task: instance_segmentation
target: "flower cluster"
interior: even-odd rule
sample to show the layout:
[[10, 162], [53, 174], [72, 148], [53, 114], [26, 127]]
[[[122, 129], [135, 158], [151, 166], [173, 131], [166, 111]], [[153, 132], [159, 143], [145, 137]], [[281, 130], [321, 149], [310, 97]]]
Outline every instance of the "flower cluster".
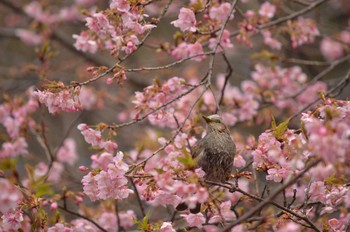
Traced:
[[327, 37], [322, 40], [320, 44], [320, 50], [322, 54], [327, 60], [332, 61], [338, 59], [342, 57], [344, 52], [343, 49], [343, 45], [340, 43], [332, 39]]
[[79, 91], [78, 89], [65, 89], [67, 90], [62, 90], [58, 92], [53, 92], [46, 90], [42, 91], [38, 90], [35, 91], [35, 95], [36, 95], [40, 103], [44, 104], [48, 109], [51, 114], [56, 114], [62, 112], [72, 112], [81, 111], [82, 109], [80, 102], [78, 97]]
[[146, 114], [155, 110], [165, 105], [167, 106], [148, 116], [148, 120], [153, 124], [160, 126], [176, 127], [176, 125], [172, 117], [168, 117], [175, 112], [176, 106], [181, 103], [172, 103], [170, 102], [182, 95], [190, 87], [186, 83], [184, 79], [177, 77], [173, 77], [163, 84], [162, 85], [158, 82], [153, 85], [146, 87], [143, 92], [135, 92], [135, 99], [132, 101], [135, 105], [135, 114], [134, 118], [137, 119], [143, 115], [141, 114]]
[[289, 34], [291, 38], [292, 43], [292, 47], [295, 48], [304, 44], [309, 44], [314, 42], [316, 37], [320, 35], [320, 33], [314, 20], [307, 18], [299, 17], [297, 20], [288, 22], [288, 27], [287, 31]]
[[110, 50], [113, 54], [118, 56], [120, 51], [124, 51], [126, 54], [130, 54], [137, 49], [139, 43], [139, 39], [137, 35], [141, 35], [146, 31], [155, 27], [155, 25], [146, 23], [145, 20], [145, 14], [143, 14], [144, 9], [142, 5], [137, 5], [136, 1], [132, 6], [127, 0], [113, 0], [110, 4], [110, 8], [103, 11], [92, 13], [86, 18], [86, 25], [89, 29], [89, 31], [84, 31], [79, 35], [73, 35], [73, 37], [76, 41], [75, 45], [76, 49], [88, 52], [95, 53], [100, 48]]
[[196, 25], [196, 21], [194, 13], [191, 9], [185, 8], [181, 8], [180, 11], [178, 18], [178, 19], [172, 22], [171, 23], [176, 27], [180, 28], [181, 31], [185, 32], [187, 31], [194, 32], [197, 30]]
[[71, 112], [82, 111], [83, 109], [90, 110], [97, 107], [101, 106], [102, 102], [95, 93], [92, 88], [86, 87], [69, 88], [65, 87], [63, 83], [59, 82], [55, 88], [59, 91], [53, 90], [42, 90], [44, 91], [36, 90], [34, 93], [40, 103], [44, 104], [48, 109], [50, 114], [57, 114], [61, 112]]
[[114, 142], [110, 140], [105, 140], [103, 139], [101, 131], [95, 130], [91, 128], [89, 128], [87, 124], [83, 123], [81, 124], [79, 124], [77, 128], [80, 130], [82, 135], [83, 135], [86, 142], [94, 147], [98, 148], [103, 149], [108, 152], [114, 152], [118, 147], [118, 145]]
[[276, 132], [272, 131], [267, 131], [261, 134], [259, 137], [257, 148], [252, 152], [253, 160], [253, 167], [259, 170], [265, 171], [268, 175], [266, 177], [267, 180], [272, 180], [275, 182], [280, 182], [286, 179], [291, 175], [302, 169], [304, 165], [303, 161], [305, 161], [308, 155], [303, 153], [303, 148], [305, 148], [305, 139], [300, 135], [296, 134], [294, 130], [287, 130], [284, 134], [282, 138], [276, 138]]
[[15, 157], [19, 155], [25, 155], [29, 152], [27, 151], [28, 145], [26, 140], [24, 137], [24, 131], [34, 127], [35, 123], [31, 116], [34, 112], [38, 109], [39, 105], [34, 96], [32, 87], [26, 91], [27, 99], [20, 98], [16, 98], [8, 102], [6, 102], [0, 105], [0, 123], [6, 130], [7, 135], [9, 138], [6, 142], [2, 143], [0, 151], [0, 158]]
[[128, 197], [133, 191], [127, 187], [128, 181], [124, 175], [128, 170], [128, 166], [123, 160], [123, 156], [124, 156], [122, 152], [117, 152], [116, 157], [107, 152], [103, 153], [93, 161], [93, 165], [92, 166], [96, 168], [83, 177], [82, 181], [84, 192], [93, 202], [100, 199], [123, 199]]
[[317, 82], [313, 84], [307, 84], [307, 75], [303, 72], [299, 66], [295, 66], [287, 68], [283, 68], [278, 66], [272, 67], [265, 66], [261, 64], [257, 64], [251, 75], [253, 80], [255, 81], [261, 90], [261, 94], [265, 101], [272, 102], [277, 108], [289, 110], [292, 112], [296, 112], [309, 103], [318, 98], [318, 93], [326, 90], [326, 84], [323, 82]]
[[328, 100], [327, 104], [318, 108], [317, 114], [313, 113], [304, 113], [301, 119], [304, 125], [307, 134], [308, 142], [308, 148], [312, 156], [320, 156], [326, 163], [334, 164], [337, 162], [350, 164], [350, 150], [349, 152], [350, 143], [349, 139], [350, 133], [350, 105], [348, 101], [336, 101]]
[[196, 42], [193, 44], [189, 44], [185, 42], [181, 42], [173, 51], [172, 49], [171, 55], [174, 57], [178, 60], [184, 59], [190, 57], [194, 57], [190, 59], [198, 62], [204, 59], [205, 59], [206, 56], [205, 55], [201, 55], [204, 53], [202, 45], [200, 43]]

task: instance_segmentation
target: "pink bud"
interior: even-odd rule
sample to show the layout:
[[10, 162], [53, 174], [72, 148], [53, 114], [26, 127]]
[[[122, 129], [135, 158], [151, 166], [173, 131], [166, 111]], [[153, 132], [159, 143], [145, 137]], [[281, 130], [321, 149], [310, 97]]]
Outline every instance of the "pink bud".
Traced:
[[127, 43], [127, 47], [132, 48], [133, 47], [133, 43], [130, 41], [128, 42]]
[[113, 84], [113, 78], [107, 78], [106, 83], [106, 84], [110, 85]]
[[79, 166], [79, 170], [84, 172], [88, 170], [89, 169], [85, 166]]
[[80, 196], [76, 196], [75, 199], [76, 204], [79, 204], [83, 202], [83, 198]]
[[94, 67], [92, 66], [88, 67], [87, 67], [86, 71], [88, 72], [92, 72], [94, 69]]
[[53, 211], [57, 210], [58, 207], [57, 202], [53, 202], [50, 206], [50, 209]]

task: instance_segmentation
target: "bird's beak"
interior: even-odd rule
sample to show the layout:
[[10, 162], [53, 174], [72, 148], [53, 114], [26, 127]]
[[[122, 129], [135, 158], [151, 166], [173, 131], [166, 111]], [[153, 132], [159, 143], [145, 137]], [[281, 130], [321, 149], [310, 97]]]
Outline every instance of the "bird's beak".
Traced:
[[204, 116], [202, 116], [204, 120], [208, 123], [212, 122], [211, 121], [209, 117], [202, 115]]

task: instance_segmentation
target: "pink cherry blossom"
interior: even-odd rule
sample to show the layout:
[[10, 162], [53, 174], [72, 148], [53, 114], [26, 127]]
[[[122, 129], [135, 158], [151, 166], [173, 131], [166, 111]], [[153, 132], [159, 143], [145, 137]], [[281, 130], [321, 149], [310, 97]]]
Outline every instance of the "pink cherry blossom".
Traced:
[[174, 26], [180, 28], [181, 31], [185, 32], [187, 31], [194, 32], [197, 30], [196, 25], [196, 21], [194, 13], [191, 9], [185, 8], [181, 8], [180, 11], [179, 15], [177, 20], [171, 22]]
[[81, 109], [81, 105], [76, 94], [76, 90], [63, 90], [57, 93], [52, 92], [45, 90], [44, 91], [36, 90], [34, 94], [36, 95], [40, 103], [45, 104], [51, 114], [56, 114], [62, 111], [69, 112], [73, 112], [80, 111]]
[[344, 215], [342, 212], [339, 217], [339, 219], [335, 218], [328, 220], [328, 225], [334, 230], [332, 231], [340, 232], [345, 231], [346, 227], [349, 222], [350, 218], [350, 214]]
[[268, 175], [266, 177], [267, 180], [272, 180], [277, 183], [282, 181], [282, 180], [287, 178], [288, 177], [288, 173], [290, 173], [285, 169], [284, 168], [278, 169], [273, 168], [268, 170]]
[[103, 143], [102, 136], [101, 132], [96, 130], [94, 130], [90, 128], [85, 124], [79, 124], [77, 128], [79, 129], [84, 137], [85, 141], [93, 146], [99, 146]]
[[0, 158], [15, 157], [19, 156], [20, 155], [27, 155], [28, 153], [28, 147], [27, 143], [25, 139], [21, 137], [18, 138], [12, 142], [7, 142], [3, 143], [0, 152]]
[[230, 231], [231, 232], [247, 232], [248, 230], [243, 226], [245, 225], [236, 225], [238, 226], [234, 226]]
[[82, 182], [84, 193], [89, 197], [91, 201], [95, 201], [99, 199], [98, 194], [99, 193], [98, 188], [97, 182], [95, 179], [94, 175], [90, 172], [88, 174], [84, 176], [81, 182]]
[[301, 229], [300, 225], [294, 222], [288, 222], [280, 226], [276, 226], [276, 227], [274, 231], [279, 232], [290, 232], [299, 231]]
[[[231, 4], [226, 2], [224, 3], [223, 3], [218, 6], [214, 6], [210, 8], [209, 13], [209, 17], [214, 20], [216, 20], [220, 23], [222, 23], [226, 20], [228, 15], [230, 12]], [[233, 14], [230, 18], [231, 21], [233, 18]]]
[[31, 1], [31, 3], [30, 3], [24, 7], [24, 11], [31, 17], [40, 22], [45, 24], [49, 24], [53, 23], [57, 20], [56, 16], [49, 14], [51, 13], [45, 12], [42, 8], [42, 7], [39, 2], [40, 1]]
[[117, 223], [117, 218], [115, 214], [116, 213], [109, 212], [105, 212], [99, 217], [98, 222], [105, 230], [110, 231], [117, 231], [118, 226]]
[[[220, 45], [224, 48], [231, 48], [233, 47], [233, 43], [232, 45], [230, 37], [230, 33], [229, 31], [225, 29], [222, 34], [221, 40], [220, 41]], [[211, 38], [209, 41], [209, 48], [214, 50], [217, 42], [217, 38]], [[218, 46], [217, 51], [218, 52], [222, 51], [222, 48]], [[220, 33], [216, 33], [217, 37], [219, 34]]]
[[82, 183], [84, 187], [84, 193], [93, 201], [100, 199], [107, 199], [111, 198], [118, 199], [123, 199], [128, 197], [133, 191], [127, 188], [127, 183], [128, 181], [124, 175], [128, 169], [128, 165], [123, 161], [123, 156], [124, 156], [122, 152], [118, 152], [113, 158], [112, 163], [108, 163], [106, 167], [97, 174], [90, 172], [82, 178]]
[[202, 61], [204, 58], [205, 60], [205, 55], [199, 55], [204, 53], [202, 45], [200, 43], [196, 42], [194, 44], [190, 44], [183, 42], [179, 44], [171, 53], [172, 56], [179, 60], [194, 56], [191, 60], [198, 61]]
[[240, 154], [237, 154], [234, 159], [233, 165], [235, 166], [233, 167], [239, 168], [244, 167], [246, 164], [246, 162]]
[[231, 205], [232, 205], [231, 201], [226, 201], [220, 204], [220, 212], [224, 219], [224, 220], [229, 221], [233, 220], [236, 217], [234, 213], [231, 209]]
[[91, 167], [97, 169], [97, 168], [101, 168], [105, 170], [107, 169], [109, 164], [113, 162], [113, 155], [111, 153], [107, 152], [104, 152], [98, 155], [95, 155], [91, 156], [91, 158], [92, 162]]
[[188, 44], [187, 48], [188, 56], [188, 57], [197, 56], [190, 59], [198, 62], [203, 60], [207, 56], [203, 55], [199, 55], [204, 53], [203, 48], [201, 44], [197, 42], [193, 43], [195, 44]]
[[86, 26], [91, 30], [98, 34], [102, 35], [106, 35], [109, 34], [113, 35], [115, 34], [114, 27], [111, 25], [110, 25], [109, 21], [105, 15], [103, 13], [99, 12], [100, 13], [95, 13], [91, 16], [93, 17], [88, 17], [84, 20], [86, 20]]
[[163, 223], [160, 228], [160, 232], [177, 232], [175, 231], [177, 230], [173, 229], [172, 224], [171, 222], [163, 222]]
[[276, 8], [276, 6], [266, 1], [267, 2], [265, 2], [260, 6], [259, 13], [262, 16], [264, 16], [268, 18], [273, 18], [275, 14]]
[[271, 33], [269, 30], [262, 30], [261, 33], [263, 35], [264, 39], [264, 43], [270, 47], [270, 48], [278, 50], [281, 50], [282, 46], [281, 42], [276, 39], [272, 38]]
[[130, 6], [127, 0], [112, 0], [110, 4], [110, 8], [115, 9], [116, 9], [120, 12], [128, 12], [130, 10]]
[[181, 214], [180, 216], [184, 217], [189, 226], [193, 226], [198, 228], [200, 229], [202, 228], [204, 223], [205, 223], [205, 218], [203, 214], [202, 213], [199, 213], [195, 214]]
[[310, 200], [313, 202], [323, 202], [325, 200], [326, 196], [326, 191], [324, 183], [320, 181], [316, 181], [318, 182], [313, 182], [310, 187], [309, 192]]
[[72, 232], [73, 230], [69, 227], [68, 227], [61, 223], [56, 223], [54, 226], [50, 227], [49, 227], [47, 231], [50, 232]]
[[72, 226], [73, 231], [82, 232], [94, 232], [98, 230], [95, 225], [88, 221], [84, 219], [74, 219], [76, 220], [72, 220], [70, 223]]
[[218, 232], [219, 231], [219, 227], [218, 227], [214, 225], [204, 225], [203, 228], [204, 231], [207, 232]]
[[127, 54], [131, 54], [132, 52], [136, 51], [137, 47], [139, 43], [139, 42], [138, 38], [134, 35], [132, 35], [130, 36], [126, 38], [125, 37], [126, 46], [124, 46], [120, 49], [123, 51]]
[[341, 31], [339, 36], [341, 41], [346, 44], [349, 44], [350, 46], [350, 30], [345, 30]]
[[78, 159], [78, 155], [77, 153], [75, 140], [71, 138], [68, 138], [64, 140], [63, 145], [57, 152], [57, 159], [59, 162], [66, 163], [72, 166], [77, 160]]
[[0, 195], [0, 212], [3, 214], [8, 211], [17, 207], [17, 203], [21, 201], [23, 197], [21, 192], [11, 183], [6, 179], [2, 178], [0, 178], [0, 190], [1, 188]]
[[289, 32], [291, 37], [292, 43], [292, 47], [295, 48], [304, 44], [309, 44], [314, 42], [316, 37], [320, 35], [320, 33], [314, 20], [307, 18], [299, 17], [296, 21], [290, 22], [288, 22], [288, 25], [290, 32]]
[[23, 213], [20, 209], [12, 210], [13, 209], [6, 211], [2, 217], [3, 221], [2, 225], [4, 230], [8, 231], [15, 230], [21, 228], [21, 222], [23, 222]]
[[48, 175], [48, 181], [49, 181], [57, 183], [61, 180], [61, 176], [63, 172], [64, 168], [64, 167], [61, 163], [54, 161], [56, 162], [53, 162], [52, 166]]
[[85, 86], [80, 89], [79, 98], [79, 100], [83, 109], [87, 110], [91, 110], [95, 108], [100, 107], [102, 103], [98, 97], [95, 92], [92, 88], [86, 87]]
[[132, 227], [135, 224], [134, 219], [137, 218], [137, 217], [134, 211], [132, 210], [128, 210], [125, 212], [120, 212], [119, 214], [120, 222], [120, 226], [124, 228], [124, 229], [128, 229]]
[[79, 35], [73, 34], [73, 37], [76, 41], [74, 45], [77, 50], [80, 50], [84, 52], [96, 53], [98, 49], [98, 45], [97, 42], [89, 38], [87, 34], [83, 32]]
[[30, 45], [40, 45], [38, 44], [42, 43], [43, 39], [41, 36], [29, 30], [23, 29], [16, 29], [15, 33], [17, 37], [19, 37], [25, 44]]
[[327, 60], [332, 61], [341, 58], [343, 55], [343, 47], [341, 43], [335, 41], [330, 38], [327, 37], [323, 39], [320, 44], [320, 49], [322, 54]]

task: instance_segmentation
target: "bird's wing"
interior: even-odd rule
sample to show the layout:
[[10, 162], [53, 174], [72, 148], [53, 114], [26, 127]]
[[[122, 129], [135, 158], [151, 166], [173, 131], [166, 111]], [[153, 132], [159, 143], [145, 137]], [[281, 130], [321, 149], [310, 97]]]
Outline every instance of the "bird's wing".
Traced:
[[203, 144], [203, 140], [204, 139], [200, 140], [192, 147], [192, 158], [194, 159], [198, 157], [203, 152], [204, 148]]

